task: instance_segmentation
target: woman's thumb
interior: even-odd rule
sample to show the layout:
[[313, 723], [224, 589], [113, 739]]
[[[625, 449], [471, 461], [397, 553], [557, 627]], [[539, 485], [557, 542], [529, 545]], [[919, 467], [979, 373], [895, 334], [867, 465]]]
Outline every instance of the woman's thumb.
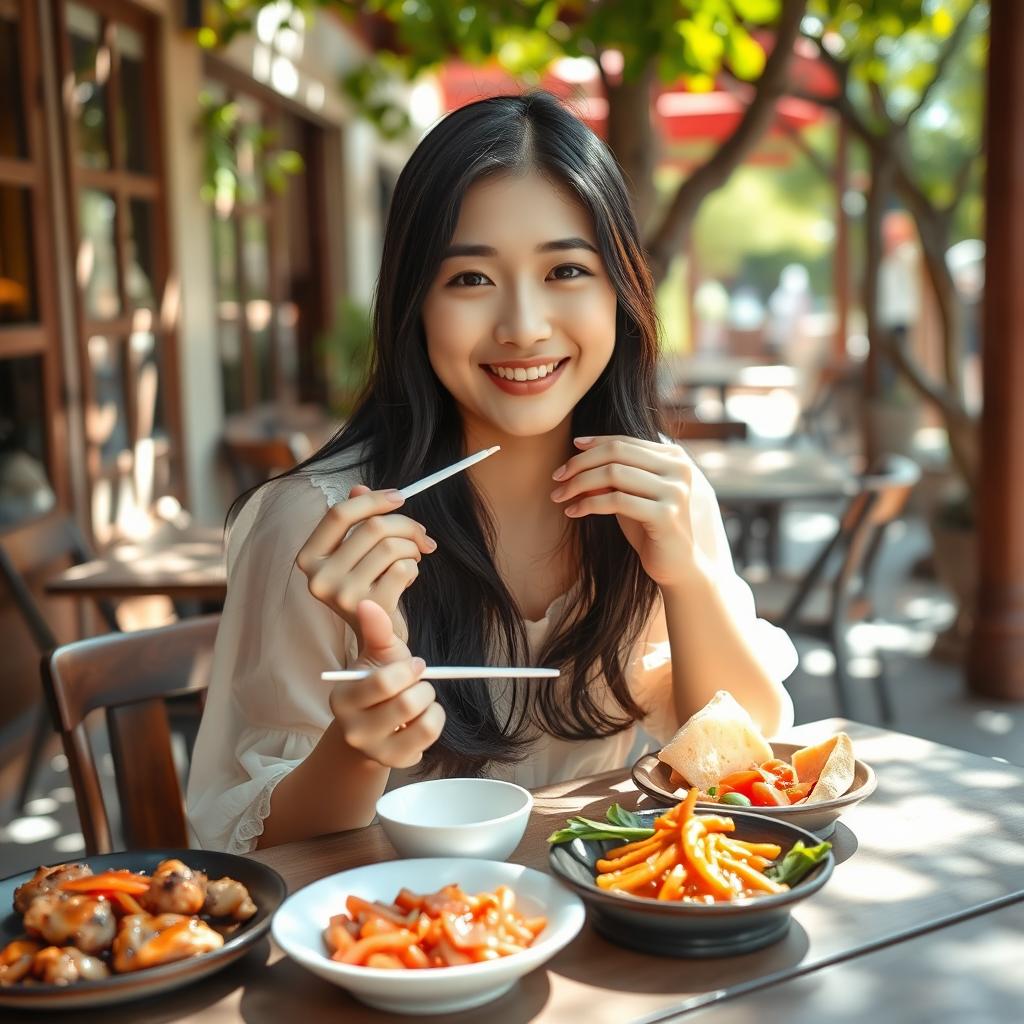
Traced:
[[371, 656], [376, 652], [386, 652], [396, 641], [393, 624], [389, 616], [381, 606], [372, 600], [364, 600], [358, 603], [356, 611], [359, 634], [361, 638], [362, 654]]

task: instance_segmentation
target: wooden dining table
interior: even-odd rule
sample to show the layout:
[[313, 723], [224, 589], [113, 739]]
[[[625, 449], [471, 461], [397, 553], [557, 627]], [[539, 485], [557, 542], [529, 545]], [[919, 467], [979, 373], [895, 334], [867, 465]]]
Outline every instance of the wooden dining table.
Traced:
[[227, 580], [223, 549], [223, 527], [194, 526], [176, 527], [167, 523], [142, 540], [122, 540], [95, 559], [69, 567], [46, 581], [45, 590], [49, 594], [100, 599], [119, 599], [163, 594], [175, 601], [223, 601], [226, 594]]
[[794, 390], [801, 384], [801, 373], [795, 366], [722, 354], [673, 357], [663, 360], [660, 389], [665, 399], [683, 400], [699, 389], [715, 390], [723, 408], [731, 390], [755, 391]]
[[[944, 987], [962, 1002], [973, 991], [973, 1006], [1019, 1009], [1019, 981], [1013, 989], [992, 965], [1019, 961], [1024, 903], [1024, 768], [887, 730], [835, 719], [802, 725], [784, 738], [814, 743], [842, 727], [852, 736], [856, 755], [874, 767], [878, 782], [876, 793], [844, 814], [831, 838], [837, 866], [825, 888], [794, 907], [789, 934], [774, 945], [745, 955], [707, 959], [677, 959], [633, 952], [604, 940], [588, 925], [570, 945], [494, 1003], [447, 1018], [425, 1017], [425, 1021], [456, 1020], [461, 1024], [561, 1024], [576, 1020], [597, 1024], [645, 1024], [673, 1020], [803, 1024], [910, 1019], [909, 1010]], [[330, 1024], [394, 1024], [403, 1018], [362, 1006], [346, 992], [306, 972], [266, 939], [233, 966], [190, 987], [125, 1006], [60, 1015], [69, 1024], [156, 1024], [166, 1021]], [[572, 814], [600, 818], [613, 800], [630, 807], [650, 805], [622, 770], [540, 788], [525, 837], [509, 860], [545, 871], [548, 863], [547, 836]], [[397, 857], [378, 824], [366, 828], [279, 846], [251, 855], [281, 873], [291, 892], [328, 874]], [[973, 1024], [1015, 1019], [994, 1011], [955, 1018]], [[24, 1014], [4, 1018], [28, 1022], [39, 1018]]]

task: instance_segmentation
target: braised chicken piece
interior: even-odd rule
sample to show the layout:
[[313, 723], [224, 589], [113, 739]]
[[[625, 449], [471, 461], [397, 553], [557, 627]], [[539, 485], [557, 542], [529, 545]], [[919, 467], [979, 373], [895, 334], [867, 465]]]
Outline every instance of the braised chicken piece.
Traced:
[[257, 909], [246, 888], [241, 882], [227, 877], [208, 881], [203, 912], [215, 918], [228, 918], [237, 922], [246, 921], [254, 915]]
[[139, 897], [139, 902], [150, 914], [172, 914], [189, 915], [199, 913], [203, 907], [207, 891], [207, 879], [205, 873], [193, 870], [179, 860], [172, 859], [161, 862], [152, 876], [149, 890]]
[[17, 939], [11, 942], [0, 951], [0, 986], [13, 984], [22, 980], [30, 971], [35, 954], [42, 948], [42, 944], [34, 940]]
[[198, 918], [168, 913], [155, 916], [147, 915], [129, 915], [122, 919], [118, 933], [113, 944], [113, 967], [116, 972], [128, 972], [184, 959], [220, 948], [225, 941], [222, 937]]
[[61, 864], [52, 867], [40, 866], [33, 878], [15, 889], [13, 902], [14, 910], [22, 915], [28, 910], [33, 899], [37, 896], [56, 889], [60, 883], [67, 880], [93, 875], [92, 869], [86, 865], [78, 864]]
[[29, 935], [42, 937], [46, 942], [56, 946], [73, 945], [86, 954], [97, 954], [109, 948], [116, 934], [117, 926], [112, 906], [106, 898], [53, 891], [39, 895], [32, 902], [24, 916], [24, 926]]
[[98, 958], [87, 954], [75, 947], [65, 947], [49, 946], [36, 953], [31, 962], [32, 977], [46, 984], [71, 985], [83, 980], [98, 980], [109, 977], [110, 972], [105, 963]]

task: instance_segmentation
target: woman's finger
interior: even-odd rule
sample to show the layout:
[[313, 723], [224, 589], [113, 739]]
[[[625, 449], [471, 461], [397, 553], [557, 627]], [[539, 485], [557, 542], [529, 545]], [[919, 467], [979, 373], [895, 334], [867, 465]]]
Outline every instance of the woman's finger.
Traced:
[[397, 608], [402, 594], [415, 582], [419, 574], [419, 566], [418, 561], [411, 559], [402, 559], [397, 561], [381, 576], [377, 580], [370, 589], [369, 594], [370, 598], [378, 603], [390, 612], [394, 612]]
[[377, 516], [394, 511], [404, 503], [404, 499], [397, 490], [385, 491], [371, 491], [352, 497], [329, 508], [298, 553], [296, 563], [307, 576], [312, 576], [323, 560], [335, 551], [353, 526], [373, 516]]
[[404, 769], [413, 767], [420, 762], [424, 751], [434, 744], [439, 738], [443, 730], [446, 718], [443, 708], [437, 703], [432, 703], [419, 717], [406, 725], [406, 727], [392, 734], [380, 744], [379, 761], [393, 768]]
[[610, 463], [580, 473], [561, 485], [552, 492], [551, 497], [557, 503], [568, 502], [583, 494], [613, 490], [655, 500], [665, 500], [675, 497], [682, 497], [683, 485], [648, 471], [619, 463]]
[[329, 558], [336, 563], [341, 571], [350, 571], [380, 543], [391, 538], [405, 538], [414, 543], [422, 553], [431, 553], [438, 546], [427, 534], [422, 524], [407, 516], [399, 514], [387, 514], [373, 517], [356, 525], [348, 536]]
[[563, 484], [582, 471], [613, 463], [628, 465], [662, 476], [675, 477], [687, 475], [686, 457], [682, 450], [674, 446], [661, 445], [653, 447], [628, 438], [617, 438], [613, 440], [604, 441], [572, 457], [552, 474], [552, 478]]
[[424, 659], [405, 656], [387, 664], [377, 666], [367, 665], [367, 661], [381, 649], [381, 642], [386, 632], [389, 638], [393, 634], [389, 617], [385, 628], [381, 623], [380, 635], [372, 649], [368, 645], [361, 653], [357, 666], [373, 668], [371, 675], [362, 679], [339, 682], [332, 688], [331, 703], [336, 715], [351, 715], [381, 704], [418, 682], [425, 668]]
[[588, 515], [618, 515], [640, 523], [648, 533], [654, 533], [667, 526], [680, 515], [680, 509], [674, 503], [654, 500], [635, 496], [618, 491], [583, 497], [566, 507], [564, 513], [571, 518], [578, 518]]
[[346, 741], [360, 750], [380, 744], [398, 730], [406, 728], [420, 716], [437, 699], [434, 687], [428, 682], [421, 680], [401, 691], [384, 702], [350, 716], [345, 732]]

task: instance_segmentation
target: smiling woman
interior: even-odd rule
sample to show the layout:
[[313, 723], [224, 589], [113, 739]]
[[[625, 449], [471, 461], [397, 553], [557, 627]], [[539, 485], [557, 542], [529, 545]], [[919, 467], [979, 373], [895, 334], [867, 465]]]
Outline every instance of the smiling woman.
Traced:
[[[367, 823], [380, 793], [418, 775], [493, 775], [529, 787], [625, 764], [640, 724], [663, 740], [719, 687], [730, 689], [769, 734], [792, 718], [781, 682], [796, 661], [786, 636], [757, 620], [748, 587], [735, 575], [715, 495], [680, 447], [662, 442], [654, 409], [657, 330], [652, 287], [624, 183], [611, 155], [589, 129], [546, 93], [485, 99], [449, 115], [420, 143], [397, 183], [388, 220], [374, 317], [375, 361], [366, 391], [345, 429], [307, 463], [249, 497], [238, 513], [229, 543], [229, 586], [207, 707], [196, 748], [188, 800], [193, 823], [202, 843], [240, 850]], [[558, 683], [426, 682], [424, 664], [542, 664], [562, 670]], [[395, 490], [475, 451], [500, 445], [500, 452], [408, 501]], [[372, 670], [365, 678], [323, 686], [320, 671], [359, 664]]]

